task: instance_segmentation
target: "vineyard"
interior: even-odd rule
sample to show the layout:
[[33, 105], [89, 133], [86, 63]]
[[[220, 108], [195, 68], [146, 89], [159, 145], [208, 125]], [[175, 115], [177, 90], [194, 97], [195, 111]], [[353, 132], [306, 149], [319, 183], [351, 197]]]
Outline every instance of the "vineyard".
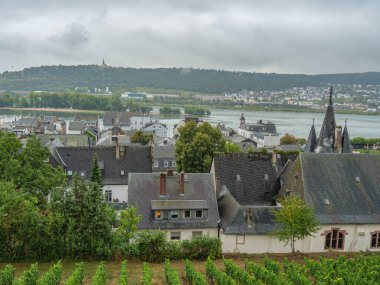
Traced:
[[371, 285], [380, 284], [380, 255], [357, 255], [353, 257], [345, 257], [331, 258], [321, 257], [313, 259], [307, 257], [301, 262], [296, 262], [285, 257], [281, 260], [276, 260], [265, 257], [254, 261], [248, 259], [244, 260], [237, 260], [225, 259], [215, 261], [209, 258], [206, 262], [193, 261], [173, 262], [166, 260], [164, 264], [154, 264], [124, 261], [120, 263], [107, 263], [103, 262], [95, 263], [83, 262], [72, 264], [59, 261], [54, 264], [50, 264], [47, 268], [36, 263], [29, 265], [23, 270], [16, 270], [16, 266], [8, 264], [0, 267], [0, 285], [74, 285], [87, 284], [94, 285], [117, 284], [141, 284], [145, 285], [160, 284], [177, 285], [181, 284], [198, 285], [265, 285], [305, 285], [318, 284], [335, 285], [352, 284]]

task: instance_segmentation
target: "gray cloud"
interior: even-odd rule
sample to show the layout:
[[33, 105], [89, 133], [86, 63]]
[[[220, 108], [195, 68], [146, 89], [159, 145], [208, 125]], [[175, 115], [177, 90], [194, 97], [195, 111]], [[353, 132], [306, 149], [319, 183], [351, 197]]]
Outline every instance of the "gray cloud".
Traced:
[[319, 73], [380, 71], [380, 19], [377, 14], [380, 9], [379, 1], [280, 1], [239, 1], [215, 0], [205, 1], [189, 0], [121, 1], [81, 0], [52, 1], [2, 0], [0, 7], [0, 71], [41, 65], [56, 64], [89, 64], [100, 63], [104, 56], [108, 64], [115, 66], [148, 67], [193, 67], [264, 72]]

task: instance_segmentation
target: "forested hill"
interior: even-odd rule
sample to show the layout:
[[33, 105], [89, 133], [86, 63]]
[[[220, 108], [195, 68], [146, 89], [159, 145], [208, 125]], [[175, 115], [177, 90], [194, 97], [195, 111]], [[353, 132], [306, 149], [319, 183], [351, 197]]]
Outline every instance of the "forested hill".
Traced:
[[235, 92], [243, 89], [250, 90], [282, 90], [294, 87], [314, 86], [316, 87], [327, 86], [331, 84], [352, 84], [373, 85], [380, 84], [380, 72], [357, 73], [347, 74], [329, 74], [313, 75], [291, 74], [259, 73], [235, 72], [225, 71], [194, 69], [170, 68], [144, 69], [109, 67], [94, 65], [66, 66], [47, 66], [28, 68], [18, 72], [5, 72], [0, 75], [0, 90], [17, 91], [33, 91], [37, 90], [48, 91], [61, 91], [72, 90], [76, 87], [97, 88], [103, 88], [107, 86], [113, 90], [125, 90], [138, 87], [173, 90], [182, 90], [218, 94], [226, 92]]

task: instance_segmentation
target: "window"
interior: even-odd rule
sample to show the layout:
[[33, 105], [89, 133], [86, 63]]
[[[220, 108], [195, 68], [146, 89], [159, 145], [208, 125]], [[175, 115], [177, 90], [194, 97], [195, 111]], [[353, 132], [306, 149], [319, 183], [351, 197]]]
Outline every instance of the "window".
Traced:
[[176, 167], [176, 162], [174, 161], [172, 161], [171, 165], [172, 167]]
[[179, 232], [171, 232], [170, 235], [170, 239], [173, 240], [180, 240], [181, 238], [181, 233]]
[[164, 161], [164, 167], [168, 167], [169, 165], [168, 161]]
[[245, 244], [245, 235], [236, 235], [236, 244]]
[[375, 233], [371, 233], [371, 248], [380, 248], [380, 232], [373, 232]]
[[185, 210], [184, 213], [184, 218], [186, 219], [191, 218], [191, 210]]
[[192, 238], [197, 238], [202, 237], [202, 231], [192, 231]]
[[325, 235], [325, 249], [334, 249], [343, 250], [344, 248], [344, 237], [346, 233], [344, 230], [340, 230], [339, 228], [333, 228], [332, 230], [328, 231], [321, 235]]
[[73, 174], [72, 170], [68, 170], [67, 173], [68, 176], [72, 176]]
[[105, 190], [105, 198], [107, 202], [112, 202], [112, 190]]
[[160, 210], [156, 210], [155, 213], [155, 219], [158, 220], [162, 220], [163, 218], [163, 212]]
[[170, 213], [170, 218], [173, 219], [178, 219], [179, 217], [179, 211], [177, 210], [171, 210]]
[[81, 171], [80, 174], [81, 177], [84, 177], [85, 176], [85, 172], [83, 171]]
[[202, 218], [203, 216], [203, 211], [201, 210], [196, 210], [195, 215], [196, 218]]
[[157, 168], [159, 164], [158, 161], [154, 161], [153, 163], [153, 167]]

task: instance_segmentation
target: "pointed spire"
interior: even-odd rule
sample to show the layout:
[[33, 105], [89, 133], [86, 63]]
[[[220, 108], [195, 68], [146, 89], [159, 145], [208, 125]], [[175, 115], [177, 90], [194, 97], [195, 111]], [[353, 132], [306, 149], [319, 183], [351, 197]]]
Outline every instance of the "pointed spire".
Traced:
[[329, 153], [334, 146], [335, 144], [335, 132], [336, 124], [333, 106], [332, 101], [332, 86], [331, 86], [329, 91], [330, 93], [329, 104], [327, 108], [322, 126], [319, 135], [318, 142], [318, 146], [322, 147], [323, 148], [321, 149], [326, 148], [327, 153], [328, 151]]
[[350, 153], [352, 152], [351, 147], [350, 140], [347, 127], [347, 118], [345, 121], [345, 126], [343, 131], [342, 140], [342, 153]]
[[332, 106], [332, 97], [333, 91], [332, 86], [330, 86], [329, 93], [329, 106]]
[[313, 123], [311, 128], [310, 131], [306, 145], [305, 150], [305, 152], [315, 152], [315, 149], [317, 145], [316, 133], [314, 125], [314, 117], [313, 119]]

